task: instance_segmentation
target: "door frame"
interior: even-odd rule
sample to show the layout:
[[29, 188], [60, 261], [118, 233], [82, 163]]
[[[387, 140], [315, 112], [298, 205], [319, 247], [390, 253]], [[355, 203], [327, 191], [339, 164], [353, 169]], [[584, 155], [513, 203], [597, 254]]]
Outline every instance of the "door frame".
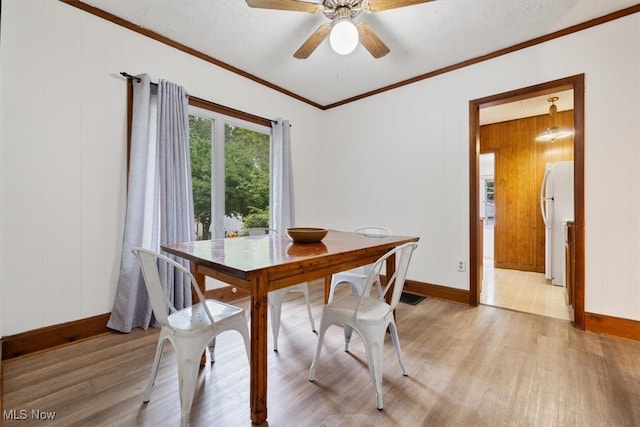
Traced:
[[478, 306], [480, 298], [482, 266], [483, 260], [478, 247], [481, 237], [479, 207], [479, 171], [480, 137], [479, 113], [481, 108], [499, 105], [533, 97], [540, 96], [563, 90], [573, 89], [574, 119], [574, 220], [576, 229], [575, 240], [575, 283], [574, 326], [579, 329], [585, 330], [585, 268], [584, 225], [585, 221], [584, 202], [584, 91], [584, 73], [564, 78], [469, 101], [469, 221], [470, 239], [469, 246], [470, 250], [469, 259], [470, 278], [469, 305]]

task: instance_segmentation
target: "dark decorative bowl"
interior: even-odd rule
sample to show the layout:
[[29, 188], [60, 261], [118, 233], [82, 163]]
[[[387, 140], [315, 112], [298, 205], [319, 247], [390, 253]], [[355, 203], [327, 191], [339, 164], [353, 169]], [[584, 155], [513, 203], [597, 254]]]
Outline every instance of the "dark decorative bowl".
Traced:
[[329, 230], [321, 228], [299, 227], [293, 228], [287, 228], [286, 231], [288, 235], [294, 243], [315, 243], [320, 242], [327, 234]]

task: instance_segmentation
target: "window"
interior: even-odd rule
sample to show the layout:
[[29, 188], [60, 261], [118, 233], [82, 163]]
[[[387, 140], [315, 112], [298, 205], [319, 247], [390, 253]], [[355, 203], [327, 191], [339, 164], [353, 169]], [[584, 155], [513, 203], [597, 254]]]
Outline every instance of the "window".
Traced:
[[491, 203], [495, 202], [495, 197], [494, 199], [495, 193], [494, 180], [492, 179], [488, 179], [486, 180], [485, 181], [485, 187], [486, 201]]
[[191, 106], [189, 118], [192, 178], [197, 239], [205, 239], [237, 236], [245, 229], [255, 227], [269, 227], [269, 182], [270, 128]]

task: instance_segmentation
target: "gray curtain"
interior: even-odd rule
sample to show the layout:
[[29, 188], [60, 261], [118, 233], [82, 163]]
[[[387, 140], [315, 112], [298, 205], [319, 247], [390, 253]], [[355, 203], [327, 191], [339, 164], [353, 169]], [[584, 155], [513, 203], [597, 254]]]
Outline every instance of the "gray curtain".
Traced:
[[[131, 247], [141, 246], [159, 252], [160, 243], [193, 240], [194, 232], [194, 221], [189, 151], [187, 92], [181, 87], [167, 81], [160, 81], [157, 86], [157, 95], [153, 93], [149, 75], [139, 75], [140, 81], [133, 80], [132, 126], [126, 215], [119, 281], [113, 308], [107, 327], [122, 332], [129, 332], [135, 327], [148, 328], [152, 321], [152, 311], [137, 258], [131, 252]], [[190, 284], [161, 271], [161, 277], [167, 286], [165, 291], [177, 310], [191, 304], [191, 293]]]
[[[183, 87], [161, 80], [158, 85], [158, 170], [160, 182], [160, 242], [163, 243], [195, 240], [195, 227], [189, 146], [189, 131], [187, 94]], [[185, 275], [170, 276], [161, 271], [161, 277], [166, 276], [167, 289], [170, 299], [177, 309], [191, 305], [191, 284]], [[178, 259], [188, 268], [190, 264], [186, 261]]]
[[292, 164], [290, 133], [290, 124], [288, 120], [277, 119], [272, 125], [272, 136], [270, 165], [271, 169], [270, 177], [271, 181], [270, 186], [270, 227], [282, 232], [287, 228], [294, 226], [294, 208], [293, 187]]

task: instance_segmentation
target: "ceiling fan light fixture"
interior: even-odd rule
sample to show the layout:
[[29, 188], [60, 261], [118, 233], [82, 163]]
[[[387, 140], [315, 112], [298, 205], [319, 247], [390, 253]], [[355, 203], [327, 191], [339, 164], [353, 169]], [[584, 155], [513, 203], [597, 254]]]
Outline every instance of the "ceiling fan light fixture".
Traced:
[[555, 96], [546, 99], [552, 104], [549, 108], [549, 115], [551, 118], [552, 126], [548, 128], [536, 136], [535, 141], [540, 142], [554, 142], [557, 140], [573, 136], [574, 133], [573, 130], [566, 129], [555, 126], [555, 118], [557, 111], [557, 107], [555, 103], [559, 98]]
[[569, 137], [573, 135], [573, 131], [565, 129], [562, 129], [558, 127], [551, 127], [543, 131], [534, 139], [538, 142], [554, 142], [557, 140]]
[[335, 52], [341, 55], [347, 55], [353, 52], [357, 46], [359, 41], [359, 35], [356, 27], [349, 19], [343, 19], [335, 23], [332, 28], [329, 37], [330, 45]]

